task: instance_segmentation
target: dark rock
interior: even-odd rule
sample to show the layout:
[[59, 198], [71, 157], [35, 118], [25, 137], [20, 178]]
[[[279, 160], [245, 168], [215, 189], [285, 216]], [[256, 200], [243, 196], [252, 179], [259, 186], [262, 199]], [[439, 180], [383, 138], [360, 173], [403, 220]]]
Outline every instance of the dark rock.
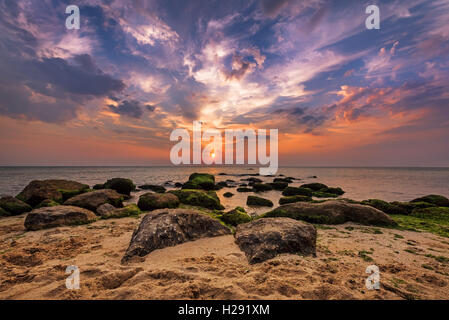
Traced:
[[71, 198], [64, 203], [64, 205], [75, 206], [81, 207], [95, 212], [98, 207], [103, 204], [108, 203], [116, 207], [123, 207], [123, 195], [119, 194], [115, 190], [107, 189], [103, 189], [101, 190], [97, 190], [81, 194], [77, 196]]
[[342, 188], [336, 187], [325, 187], [327, 188], [320, 189], [319, 192], [330, 194], [333, 194], [338, 196], [341, 195], [342, 195], [346, 192], [341, 189]]
[[133, 182], [132, 180], [123, 178], [114, 178], [109, 180], [104, 184], [104, 188], [107, 189], [111, 189], [116, 191], [119, 193], [130, 196], [131, 191], [134, 191], [136, 187]]
[[19, 215], [23, 213], [28, 212], [32, 210], [32, 207], [26, 203], [14, 197], [10, 196], [5, 196], [0, 199], [0, 207], [10, 215]]
[[98, 190], [105, 189], [104, 184], [95, 184], [93, 187], [94, 190]]
[[275, 178], [273, 181], [273, 183], [282, 182], [282, 183], [286, 183], [288, 184], [293, 182], [293, 178], [289, 177], [285, 178]]
[[381, 211], [370, 206], [349, 203], [342, 201], [338, 201], [332, 200], [319, 203], [299, 202], [283, 205], [263, 215], [266, 217], [288, 217], [313, 223], [326, 224], [339, 224], [351, 221], [367, 225], [392, 226], [397, 225], [388, 215]]
[[145, 190], [149, 190], [153, 191], [157, 193], [164, 193], [166, 192], [166, 188], [162, 186], [146, 184], [147, 185], [143, 185], [139, 186], [140, 189]]
[[288, 183], [286, 182], [272, 182], [274, 183], [269, 183], [269, 184], [272, 188], [272, 189], [280, 191], [286, 190], [284, 189], [288, 187]]
[[60, 204], [52, 200], [48, 199], [47, 199], [45, 200], [44, 200], [39, 204], [34, 208], [50, 207], [55, 206], [61, 205]]
[[273, 187], [271, 185], [262, 183], [254, 183], [252, 187], [253, 187], [253, 190], [257, 192], [261, 192], [273, 190]]
[[235, 190], [238, 192], [253, 192], [253, 189], [245, 187], [240, 187]]
[[282, 205], [291, 203], [304, 201], [308, 202], [312, 201], [312, 198], [307, 196], [297, 195], [293, 196], [283, 197], [281, 197], [279, 201], [279, 204]]
[[273, 206], [273, 202], [270, 200], [255, 196], [248, 196], [246, 204], [252, 206], [266, 206], [271, 207]]
[[167, 208], [174, 208], [178, 207], [180, 202], [177, 196], [171, 193], [162, 193], [164, 194], [156, 193], [147, 193], [140, 196], [137, 206], [143, 211], [160, 209]]
[[220, 201], [215, 191], [193, 190], [186, 190], [173, 190], [168, 192], [177, 196], [180, 202], [187, 205], [204, 207], [204, 208], [221, 210], [225, 208], [220, 204]]
[[311, 190], [306, 188], [290, 187], [286, 187], [282, 193], [283, 196], [288, 196], [301, 195], [310, 197], [312, 196], [312, 192]]
[[67, 206], [63, 206], [43, 207], [44, 208], [35, 209], [28, 214], [25, 220], [25, 228], [28, 230], [35, 230], [70, 225], [76, 225], [89, 223], [95, 221], [97, 218], [93, 212], [83, 208], [72, 206]]
[[230, 230], [218, 221], [196, 210], [180, 209], [162, 209], [151, 212], [144, 217], [139, 226], [134, 232], [131, 239], [130, 244], [122, 260], [123, 264], [134, 257], [142, 257], [147, 255], [154, 250], [177, 245], [185, 242], [207, 237], [212, 237], [230, 234]]
[[3, 209], [3, 208], [0, 207], [0, 217], [5, 216], [10, 216], [11, 214]]
[[254, 184], [255, 183], [261, 183], [264, 181], [262, 180], [257, 178], [251, 177], [249, 178], [241, 179], [241, 181], [247, 181]]
[[228, 212], [223, 213], [223, 214], [220, 219], [225, 223], [232, 226], [236, 226], [243, 223], [246, 223], [252, 220], [250, 216], [246, 213], [245, 209], [240, 207], [236, 207], [236, 208]]
[[316, 256], [316, 241], [317, 233], [314, 226], [306, 223], [287, 218], [263, 218], [244, 224], [238, 225], [235, 233], [236, 243], [239, 247], [246, 255], [250, 264], [259, 263], [272, 258], [280, 254], [286, 253]]
[[[370, 200], [366, 200], [359, 202], [364, 205], [368, 205], [373, 207], [388, 214], [400, 214], [407, 215], [408, 213], [406, 209], [398, 205], [392, 204], [389, 203], [378, 199], [368, 199]], [[413, 209], [411, 209], [410, 214], [411, 212]]]
[[204, 173], [194, 173], [189, 176], [189, 181], [185, 183], [182, 187], [182, 189], [196, 189], [211, 190], [215, 190], [216, 186], [215, 185], [215, 178], [213, 175]]
[[230, 192], [227, 192], [223, 194], [224, 197], [229, 198], [233, 196], [234, 196], [234, 194]]
[[180, 188], [184, 185], [182, 183], [178, 182], [176, 182], [175, 185], [176, 188]]
[[319, 183], [311, 183], [307, 184], [304, 184], [299, 187], [302, 188], [307, 188], [312, 190], [313, 191], [320, 191], [322, 189], [328, 188], [325, 184]]
[[415, 203], [413, 202], [425, 202], [441, 207], [449, 207], [449, 199], [441, 195], [429, 195], [415, 199], [409, 202]]
[[121, 218], [133, 216], [135, 217], [138, 216], [141, 212], [137, 205], [135, 204], [130, 204], [122, 208], [116, 208], [108, 204], [104, 204], [98, 208], [97, 209], [97, 214], [101, 216], [103, 219], [116, 218]]
[[398, 208], [398, 210], [396, 214], [410, 215], [415, 209], [419, 209], [426, 208], [435, 207], [435, 205], [430, 203], [424, 202], [391, 202], [390, 204], [396, 208]]
[[89, 186], [84, 184], [79, 183], [74, 181], [60, 180], [36, 180], [31, 182], [26, 186], [22, 192], [18, 194], [16, 198], [27, 203], [32, 206], [36, 206], [44, 200], [49, 199], [61, 203], [66, 200], [73, 196], [83, 193], [89, 190]]

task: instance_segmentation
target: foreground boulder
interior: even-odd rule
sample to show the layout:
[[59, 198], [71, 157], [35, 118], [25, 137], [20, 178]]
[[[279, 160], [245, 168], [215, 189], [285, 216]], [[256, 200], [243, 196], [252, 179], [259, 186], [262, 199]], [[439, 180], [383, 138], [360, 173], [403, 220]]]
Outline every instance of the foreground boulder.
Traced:
[[134, 191], [136, 188], [132, 180], [123, 178], [115, 178], [108, 180], [104, 185], [105, 190], [106, 189], [111, 189], [116, 191], [121, 194], [130, 195], [131, 191]]
[[180, 202], [177, 196], [171, 193], [147, 193], [139, 197], [138, 205], [139, 209], [146, 211], [167, 208], [174, 208], [178, 207]]
[[215, 183], [215, 178], [213, 175], [204, 173], [194, 173], [189, 176], [189, 181], [185, 183], [182, 187], [182, 189], [198, 189], [209, 190], [213, 190], [216, 188]]
[[429, 195], [415, 199], [409, 202], [415, 203], [418, 202], [424, 202], [432, 204], [436, 206], [443, 207], [449, 207], [449, 199], [446, 198], [446, 197], [439, 195]]
[[49, 199], [61, 203], [66, 200], [73, 196], [83, 193], [89, 190], [89, 186], [84, 184], [79, 183], [74, 181], [62, 180], [34, 180], [27, 185], [22, 192], [15, 197], [34, 207], [40, 203], [44, 200]]
[[236, 207], [236, 208], [230, 211], [223, 213], [220, 219], [225, 223], [232, 226], [236, 226], [243, 223], [246, 223], [252, 220], [250, 216], [246, 213], [245, 209], [241, 207]]
[[279, 254], [286, 253], [309, 255], [316, 256], [316, 242], [317, 232], [313, 225], [288, 218], [263, 218], [244, 224], [237, 226], [235, 235], [236, 243], [245, 254], [251, 264], [261, 262], [274, 257]]
[[83, 208], [71, 206], [55, 206], [51, 207], [45, 207], [33, 210], [26, 217], [24, 225], [27, 230], [38, 230], [48, 228], [71, 225], [77, 225], [89, 223], [95, 221], [97, 218], [93, 212]]
[[123, 196], [114, 190], [108, 189], [104, 189], [100, 190], [97, 190], [85, 193], [71, 198], [64, 203], [64, 205], [68, 205], [81, 207], [92, 211], [96, 211], [99, 206], [103, 204], [108, 203], [116, 207], [123, 207]]
[[273, 207], [273, 203], [271, 200], [255, 196], [249, 196], [248, 195], [246, 204], [250, 206], [262, 206]]
[[224, 208], [221, 204], [219, 199], [215, 191], [191, 190], [173, 190], [168, 192], [175, 195], [176, 195], [181, 203], [188, 205], [194, 206], [198, 206], [210, 209], [222, 210]]
[[196, 210], [180, 209], [160, 209], [152, 212], [146, 215], [142, 220], [139, 226], [134, 232], [131, 239], [130, 244], [121, 262], [126, 262], [132, 258], [137, 256], [142, 257], [157, 249], [173, 246], [186, 242], [206, 237], [212, 237], [230, 234], [230, 230], [218, 221]]
[[302, 220], [313, 223], [326, 224], [340, 224], [351, 221], [367, 225], [392, 226], [396, 224], [388, 215], [381, 211], [370, 206], [349, 203], [341, 201], [326, 201], [321, 203], [299, 202], [283, 205], [263, 215], [266, 217], [288, 217], [298, 220]]
[[0, 208], [2, 208], [7, 214], [4, 215], [19, 215], [23, 213], [28, 212], [32, 210], [32, 207], [26, 203], [18, 199], [11, 196], [5, 196], [7, 197], [2, 197], [0, 200]]

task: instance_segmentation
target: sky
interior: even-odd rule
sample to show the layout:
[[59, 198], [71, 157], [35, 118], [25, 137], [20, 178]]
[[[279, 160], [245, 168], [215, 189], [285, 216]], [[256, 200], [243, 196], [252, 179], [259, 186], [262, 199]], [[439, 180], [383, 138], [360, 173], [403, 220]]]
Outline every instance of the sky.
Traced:
[[[449, 166], [449, 0], [362, 1], [358, 0], [240, 0], [137, 0], [131, 1], [119, 0], [0, 0], [0, 165], [169, 165], [170, 133], [177, 128], [192, 128], [193, 121], [202, 121], [206, 127], [224, 129], [246, 128], [279, 130], [279, 165], [292, 166]], [[373, 4], [380, 8], [380, 29], [368, 30], [365, 25], [367, 6]], [[66, 29], [67, 5], [77, 5], [80, 10], [80, 30]]]

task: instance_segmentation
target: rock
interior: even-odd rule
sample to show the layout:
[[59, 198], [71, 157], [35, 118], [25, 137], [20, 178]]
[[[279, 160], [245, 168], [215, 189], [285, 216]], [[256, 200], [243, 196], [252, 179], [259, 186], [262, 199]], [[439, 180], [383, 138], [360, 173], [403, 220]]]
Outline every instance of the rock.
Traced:
[[122, 260], [122, 263], [128, 262], [131, 258], [137, 256], [142, 257], [157, 249], [173, 246], [189, 241], [207, 237], [212, 237], [230, 234], [230, 230], [218, 221], [196, 210], [180, 209], [160, 209], [147, 214], [142, 220], [139, 226], [134, 232], [131, 239], [130, 244]]
[[304, 184], [299, 187], [302, 188], [307, 188], [312, 190], [313, 191], [318, 191], [322, 189], [328, 188], [325, 184], [319, 183], [310, 183], [308, 184]]
[[89, 223], [95, 221], [97, 218], [94, 213], [86, 209], [80, 207], [60, 205], [61, 206], [46, 207], [35, 209], [28, 214], [25, 220], [25, 228], [28, 230], [35, 230], [70, 225], [76, 225]]
[[94, 190], [98, 190], [105, 189], [104, 184], [95, 184], [93, 187]]
[[330, 194], [333, 194], [338, 196], [341, 195], [342, 195], [346, 192], [341, 189], [342, 188], [336, 187], [325, 187], [327, 188], [320, 189], [319, 192]]
[[191, 190], [186, 190], [173, 190], [168, 192], [177, 196], [180, 202], [187, 205], [204, 207], [204, 208], [221, 210], [225, 208], [220, 204], [220, 201], [215, 191]]
[[[99, 214], [103, 219], [116, 218], [120, 218], [133, 216], [137, 216], [142, 213], [141, 212], [137, 205], [133, 204], [128, 205], [122, 208], [116, 208], [112, 206], [108, 204], [104, 204], [98, 208], [97, 209], [97, 214]], [[104, 207], [106, 206], [110, 206], [112, 207]]]
[[143, 185], [139, 186], [140, 189], [145, 190], [149, 190], [153, 191], [157, 193], [164, 193], [166, 192], [166, 188], [162, 186], [146, 184], [147, 185]]
[[399, 209], [398, 214], [409, 215], [416, 209], [426, 208], [435, 207], [435, 205], [425, 202], [391, 202], [390, 204], [398, 208]]
[[270, 200], [255, 196], [248, 196], [246, 204], [252, 206], [266, 206], [271, 207], [273, 206], [273, 202]]
[[26, 203], [14, 197], [10, 196], [5, 196], [0, 199], [0, 207], [10, 215], [19, 215], [23, 213], [28, 212], [32, 210], [32, 207]]
[[182, 183], [178, 182], [176, 182], [175, 185], [176, 188], [180, 188], [184, 185]]
[[410, 201], [411, 203], [420, 202], [425, 202], [441, 207], [449, 207], [449, 199], [446, 198], [446, 197], [439, 195], [426, 195], [428, 196], [421, 197]]
[[98, 207], [103, 204], [108, 203], [116, 207], [123, 207], [123, 195], [119, 194], [115, 190], [107, 189], [103, 189], [101, 190], [97, 190], [81, 194], [77, 196], [71, 198], [64, 203], [64, 205], [68, 205], [81, 207], [95, 212]]
[[234, 196], [234, 194], [230, 192], [227, 192], [223, 194], [224, 197], [229, 198], [233, 196]]
[[49, 207], [56, 206], [60, 205], [60, 204], [52, 200], [48, 199], [44, 200], [35, 207], [36, 208]]
[[245, 187], [240, 187], [235, 190], [238, 192], [253, 192], [253, 189]]
[[236, 208], [230, 211], [223, 213], [219, 220], [221, 220], [225, 223], [232, 226], [236, 226], [243, 223], [246, 223], [252, 220], [252, 219], [246, 212], [244, 208], [240, 207], [236, 207]]
[[288, 183], [286, 182], [272, 182], [274, 183], [269, 183], [269, 184], [272, 188], [272, 189], [280, 191], [286, 190], [284, 189], [288, 187]]
[[34, 180], [27, 185], [22, 192], [18, 194], [16, 198], [27, 203], [32, 206], [36, 206], [44, 200], [49, 199], [61, 203], [66, 200], [73, 196], [83, 193], [89, 190], [89, 186], [84, 184], [79, 183], [74, 181], [62, 180]]
[[217, 183], [217, 187], [218, 186], [223, 188], [224, 187], [229, 187], [228, 183], [225, 181], [221, 181]]
[[273, 183], [282, 182], [282, 183], [286, 183], [288, 184], [293, 182], [293, 178], [289, 177], [285, 178], [275, 178], [273, 181]]
[[111, 189], [117, 191], [118, 193], [130, 196], [131, 191], [134, 191], [136, 187], [133, 182], [132, 180], [123, 178], [114, 178], [109, 180], [104, 184], [104, 188], [107, 189]]
[[[401, 214], [406, 215], [410, 213], [404, 208], [398, 205], [392, 204], [389, 203], [378, 199], [368, 199], [370, 200], [366, 200], [359, 202], [364, 205], [368, 205], [373, 207], [388, 214]], [[411, 212], [413, 209], [409, 211]]]
[[182, 189], [196, 189], [211, 190], [215, 190], [215, 178], [213, 175], [204, 173], [194, 173], [189, 176], [189, 181], [185, 183], [182, 187]]
[[0, 217], [5, 216], [10, 216], [11, 214], [3, 209], [3, 208], [0, 207]]
[[169, 208], [174, 208], [178, 207], [180, 202], [177, 196], [171, 193], [147, 193], [140, 196], [137, 204], [140, 210], [146, 211], [158, 209]]
[[297, 202], [280, 206], [272, 211], [263, 215], [266, 217], [287, 217], [299, 220], [302, 220], [313, 223], [326, 224], [339, 224], [351, 221], [367, 225], [392, 226], [396, 224], [388, 215], [381, 211], [370, 206], [349, 203], [342, 201], [331, 200], [319, 203], [301, 202]]
[[248, 223], [238, 225], [235, 233], [236, 243], [245, 254], [250, 264], [259, 263], [272, 258], [279, 254], [286, 253], [316, 256], [316, 244], [317, 232], [313, 225], [288, 218], [265, 218], [258, 219]]
[[415, 217], [426, 219], [442, 220], [446, 220], [447, 221], [449, 217], [449, 208], [447, 207], [430, 207], [426, 208], [418, 208], [414, 209], [411, 215]]
[[283, 196], [288, 196], [301, 195], [310, 197], [312, 196], [312, 192], [311, 190], [306, 188], [290, 187], [286, 187], [282, 193]]
[[338, 196], [332, 193], [328, 193], [320, 191], [316, 191], [312, 192], [312, 194], [313, 197], [322, 198], [334, 198], [338, 197]]
[[299, 195], [294, 195], [296, 196], [281, 197], [279, 201], [279, 204], [282, 205], [290, 203], [305, 201], [308, 202], [312, 201], [312, 198], [307, 196]]
[[254, 183], [252, 187], [253, 187], [254, 191], [259, 192], [261, 192], [273, 190], [273, 187], [271, 185], [262, 183]]
[[264, 182], [260, 179], [252, 177], [248, 178], [241, 179], [241, 181], [248, 181], [250, 186], [251, 185], [252, 185], [256, 183], [260, 183]]

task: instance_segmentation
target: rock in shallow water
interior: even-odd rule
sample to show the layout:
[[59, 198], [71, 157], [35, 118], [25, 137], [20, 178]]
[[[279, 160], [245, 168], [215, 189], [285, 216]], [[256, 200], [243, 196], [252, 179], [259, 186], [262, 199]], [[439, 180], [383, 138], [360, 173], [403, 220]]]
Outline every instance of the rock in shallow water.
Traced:
[[212, 237], [230, 234], [230, 230], [218, 221], [196, 210], [180, 209], [160, 209], [147, 214], [142, 220], [139, 226], [134, 232], [131, 239], [130, 244], [122, 260], [122, 263], [129, 261], [132, 258], [137, 256], [142, 257], [157, 249], [173, 246], [186, 242], [206, 237]]
[[367, 225], [392, 226], [396, 224], [388, 215], [381, 211], [372, 207], [358, 204], [347, 203], [342, 201], [327, 201], [320, 203], [297, 202], [280, 206], [272, 211], [263, 215], [266, 217], [288, 217], [298, 220], [302, 220], [313, 223], [330, 224], [339, 224], [351, 221]]
[[272, 258], [279, 254], [288, 253], [316, 256], [316, 242], [317, 232], [313, 225], [288, 218], [263, 218], [244, 224], [238, 225], [235, 235], [236, 243], [246, 255], [250, 264], [259, 263]]
[[140, 209], [145, 211], [150, 210], [160, 209], [167, 208], [176, 208], [180, 204], [179, 200], [177, 196], [171, 193], [147, 193], [139, 197], [138, 206]]
[[93, 212], [83, 208], [72, 206], [55, 206], [51, 207], [45, 207], [33, 210], [26, 217], [24, 225], [27, 230], [37, 230], [54, 227], [83, 224], [95, 221], [97, 218]]

